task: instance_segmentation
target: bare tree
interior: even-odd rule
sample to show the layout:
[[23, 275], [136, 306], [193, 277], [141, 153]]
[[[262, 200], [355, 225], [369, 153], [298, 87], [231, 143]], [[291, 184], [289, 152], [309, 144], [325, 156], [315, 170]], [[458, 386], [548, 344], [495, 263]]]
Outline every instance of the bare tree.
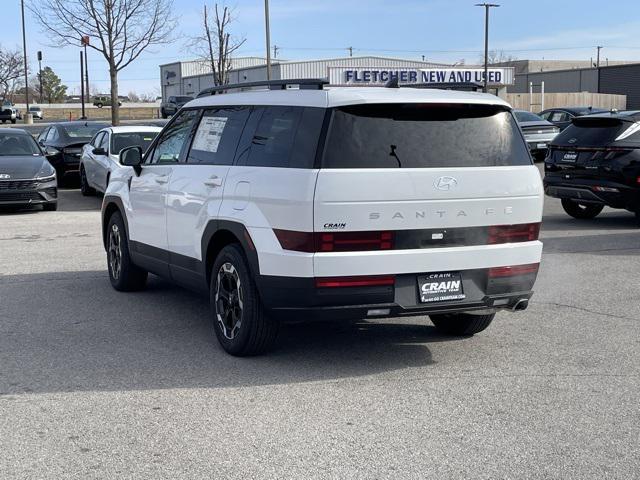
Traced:
[[229, 26], [234, 22], [233, 10], [223, 4], [221, 8], [215, 2], [212, 16], [206, 4], [204, 4], [201, 30], [201, 34], [192, 38], [189, 45], [195, 53], [207, 60], [211, 69], [215, 85], [228, 85], [228, 73], [231, 68], [231, 59], [233, 55], [245, 42], [246, 38], [236, 38], [229, 33]]
[[132, 63], [150, 46], [164, 44], [171, 41], [171, 33], [176, 23], [171, 18], [172, 0], [31, 0], [29, 7], [45, 32], [57, 46], [64, 45], [79, 46], [82, 37], [86, 36], [90, 38], [90, 47], [102, 54], [108, 63], [111, 87], [112, 109], [112, 124], [119, 125], [118, 86], [118, 73]]
[[[508, 62], [512, 62], [518, 60], [516, 56], [508, 54], [503, 50], [489, 50], [488, 55], [488, 64], [504, 63]], [[483, 53], [480, 57], [480, 64], [484, 64], [484, 56]]]
[[23, 55], [17, 50], [13, 51], [9, 50], [4, 50], [0, 45], [0, 88], [2, 92], [2, 98], [5, 99], [9, 93], [11, 93], [20, 82], [24, 74], [24, 68]]

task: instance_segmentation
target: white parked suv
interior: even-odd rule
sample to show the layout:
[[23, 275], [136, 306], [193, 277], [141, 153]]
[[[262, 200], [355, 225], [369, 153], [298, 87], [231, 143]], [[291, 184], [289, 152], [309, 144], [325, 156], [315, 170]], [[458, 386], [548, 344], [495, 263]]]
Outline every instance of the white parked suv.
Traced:
[[144, 154], [136, 147], [122, 151], [122, 163], [134, 168], [113, 175], [103, 201], [103, 231], [111, 283], [118, 291], [143, 289], [149, 271], [185, 286], [209, 292], [214, 329], [224, 349], [235, 356], [261, 353], [274, 343], [280, 319], [353, 318], [429, 315], [436, 327], [447, 334], [471, 335], [487, 328], [498, 310], [523, 310], [529, 305], [543, 247], [538, 238], [544, 201], [541, 179], [508, 104], [497, 97], [479, 93], [409, 88], [326, 88], [321, 81], [270, 81], [267, 89], [226, 93], [218, 88], [207, 90], [180, 110]]

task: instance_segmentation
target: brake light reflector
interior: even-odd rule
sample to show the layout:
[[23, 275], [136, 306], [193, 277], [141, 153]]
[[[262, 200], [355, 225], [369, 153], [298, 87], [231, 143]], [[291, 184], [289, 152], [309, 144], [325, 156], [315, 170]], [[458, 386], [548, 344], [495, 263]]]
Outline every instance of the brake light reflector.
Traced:
[[377, 286], [393, 286], [395, 282], [395, 276], [391, 275], [386, 276], [368, 276], [346, 277], [322, 277], [316, 278], [315, 282], [317, 288], [331, 288], [354, 287]]
[[510, 266], [494, 267], [489, 269], [489, 278], [499, 278], [510, 277], [529, 274], [533, 273], [537, 273], [539, 269], [539, 263], [533, 263], [535, 264], [530, 264]]
[[497, 244], [518, 242], [533, 241], [538, 239], [541, 225], [540, 223], [530, 223], [528, 224], [502, 225], [489, 227], [488, 238], [487, 244]]

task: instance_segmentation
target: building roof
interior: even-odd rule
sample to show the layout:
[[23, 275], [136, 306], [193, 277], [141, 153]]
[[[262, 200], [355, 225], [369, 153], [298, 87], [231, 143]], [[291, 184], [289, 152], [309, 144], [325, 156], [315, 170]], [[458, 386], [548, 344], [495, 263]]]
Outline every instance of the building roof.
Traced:
[[200, 107], [222, 105], [269, 105], [302, 106], [328, 108], [348, 105], [386, 103], [460, 103], [502, 105], [507, 107], [510, 105], [495, 95], [480, 93], [433, 89], [366, 87], [362, 88], [354, 87], [331, 87], [321, 90], [294, 89], [282, 90], [256, 90], [200, 97], [186, 104], [185, 107]]

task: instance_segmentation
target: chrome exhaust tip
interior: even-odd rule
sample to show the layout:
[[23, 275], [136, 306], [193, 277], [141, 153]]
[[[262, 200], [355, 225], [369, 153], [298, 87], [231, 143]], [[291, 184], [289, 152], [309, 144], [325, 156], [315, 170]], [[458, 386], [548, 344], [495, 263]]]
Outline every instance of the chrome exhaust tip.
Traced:
[[527, 309], [528, 307], [529, 300], [527, 299], [521, 299], [516, 302], [516, 304], [510, 309], [514, 312], [519, 311], [523, 311]]

